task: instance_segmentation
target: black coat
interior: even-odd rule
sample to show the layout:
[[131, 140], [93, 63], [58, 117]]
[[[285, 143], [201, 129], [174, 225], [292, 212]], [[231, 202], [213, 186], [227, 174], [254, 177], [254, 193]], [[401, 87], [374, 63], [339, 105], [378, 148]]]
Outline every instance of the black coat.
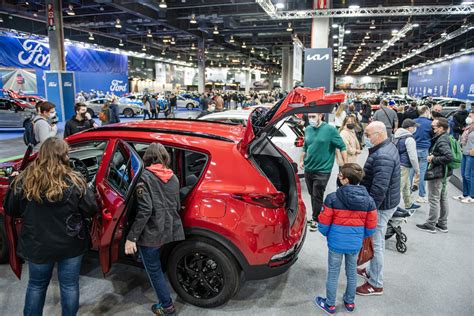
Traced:
[[115, 123], [119, 123], [120, 122], [119, 113], [119, 108], [117, 104], [113, 103], [109, 105], [109, 124]]
[[466, 110], [458, 110], [453, 116], [454, 127], [453, 128], [453, 132], [458, 134], [462, 134], [464, 128], [466, 125], [465, 119], [469, 116], [469, 112]]
[[89, 120], [85, 119], [81, 120], [82, 121], [77, 120], [76, 116], [73, 116], [71, 119], [66, 122], [65, 127], [64, 134], [64, 138], [82, 131], [92, 128], [94, 123], [94, 120]]
[[365, 186], [371, 197], [374, 199], [377, 209], [382, 210], [387, 210], [397, 207], [400, 201], [400, 163], [398, 150], [393, 143], [388, 139], [382, 143], [369, 149], [369, 155], [364, 166], [365, 177], [362, 180], [361, 184]]
[[[444, 178], [446, 170], [446, 165], [454, 159], [454, 157], [451, 149], [451, 145], [448, 133], [443, 133], [443, 134], [436, 136], [432, 139], [432, 144], [429, 150], [430, 155], [433, 155], [433, 159], [429, 164], [425, 176], [425, 180], [431, 180]], [[447, 176], [451, 176], [454, 172], [448, 168], [447, 171]]]
[[136, 217], [127, 236], [127, 240], [135, 242], [139, 245], [149, 247], [158, 247], [171, 242], [185, 239], [184, 230], [179, 213], [180, 209], [179, 186], [179, 182], [175, 174], [166, 184], [150, 170], [145, 169], [137, 186], [136, 191]]
[[[410, 108], [409, 110], [404, 113], [403, 121], [405, 119], [411, 119], [413, 120], [419, 117], [419, 114], [417, 109], [415, 108]], [[402, 126], [400, 122], [399, 123], [400, 128]]]
[[73, 214], [91, 217], [99, 211], [93, 191], [89, 189], [82, 197], [79, 188], [72, 186], [63, 192], [63, 197], [61, 201], [55, 202], [50, 202], [43, 198], [43, 203], [39, 203], [35, 201], [29, 201], [23, 197], [23, 192], [20, 187], [18, 192], [14, 195], [14, 190], [10, 187], [4, 202], [4, 208], [7, 214], [15, 218], [19, 217], [23, 217], [23, 224], [18, 239], [17, 253], [20, 258], [39, 264], [50, 263], [78, 256], [84, 253], [89, 249], [90, 241], [90, 237], [85, 226], [81, 235], [85, 238], [71, 237], [68, 233], [66, 222], [69, 216]]

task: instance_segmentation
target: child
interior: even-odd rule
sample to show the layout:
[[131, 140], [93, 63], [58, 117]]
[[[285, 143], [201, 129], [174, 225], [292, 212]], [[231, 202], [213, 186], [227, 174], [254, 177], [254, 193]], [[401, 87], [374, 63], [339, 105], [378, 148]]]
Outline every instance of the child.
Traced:
[[365, 174], [363, 170], [357, 163], [347, 163], [342, 166], [338, 177], [342, 185], [337, 191], [328, 195], [325, 200], [323, 210], [319, 216], [319, 230], [323, 235], [327, 236], [329, 252], [328, 257], [328, 273], [326, 287], [327, 298], [317, 296], [314, 303], [327, 313], [333, 315], [336, 311], [336, 294], [340, 268], [344, 256], [347, 281], [346, 291], [343, 297], [346, 310], [351, 313], [355, 307], [354, 303], [357, 283], [357, 264], [358, 254], [362, 246], [363, 239], [374, 233], [377, 223], [377, 212], [374, 200], [369, 195], [365, 187], [358, 185]]

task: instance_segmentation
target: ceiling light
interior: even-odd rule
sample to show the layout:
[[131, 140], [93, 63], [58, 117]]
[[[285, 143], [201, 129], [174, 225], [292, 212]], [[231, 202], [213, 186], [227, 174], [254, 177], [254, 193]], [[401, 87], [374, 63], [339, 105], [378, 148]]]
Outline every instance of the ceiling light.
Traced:
[[246, 48], [246, 45], [244, 41], [241, 47], [243, 48]]
[[214, 64], [214, 63], [211, 59], [210, 66], [213, 66]]
[[334, 48], [335, 47], [339, 46], [339, 44], [337, 43], [333, 43]]
[[226, 58], [226, 61], [229, 61], [229, 56], [226, 56], [225, 60]]
[[161, 53], [161, 55], [165, 55], [165, 50], [163, 49]]
[[364, 46], [367, 44], [364, 42], [362, 42], [361, 45]]
[[371, 26], [370, 24], [369, 29], [376, 29], [376, 27], [374, 23], [376, 22], [373, 20], [371, 22]]
[[350, 34], [351, 32], [348, 28], [346, 31], [345, 29], [345, 34]]
[[191, 23], [192, 24], [196, 24], [197, 23], [196, 18], [194, 12], [191, 16], [190, 24]]
[[219, 61], [218, 67], [222, 67], [222, 65]]
[[189, 56], [189, 61], [193, 61], [192, 56]]
[[89, 38], [88, 39], [92, 41], [94, 40], [94, 37], [92, 33], [89, 33]]
[[290, 21], [288, 24], [287, 30], [286, 28], [286, 31], [291, 32], [293, 31], [292, 24]]
[[172, 37], [170, 42], [173, 46], [174, 45], [176, 44], [174, 36], [173, 39]]
[[396, 29], [394, 29], [391, 31], [392, 35], [395, 34], [397, 34], [399, 31]]
[[280, 2], [275, 5], [277, 9], [284, 9], [285, 7], [284, 3]]
[[338, 49], [334, 49], [334, 52], [338, 52]]
[[463, 52], [467, 49], [464, 48], [461, 48], [460, 51]]
[[146, 51], [147, 50], [145, 45], [143, 45], [142, 50], [142, 51]]
[[384, 41], [383, 39], [383, 43], [388, 43], [388, 40], [385, 39]]
[[73, 5], [71, 4], [69, 4], [68, 8], [67, 12], [66, 10], [67, 15], [71, 16], [75, 16], [75, 12], [73, 10]]
[[441, 37], [446, 37], [447, 35], [446, 31], [445, 33], [444, 31], [442, 34], [441, 32]]
[[177, 54], [177, 59], [180, 59], [181, 57], [180, 53]]
[[118, 45], [122, 47], [124, 46], [124, 44], [122, 40], [121, 39]]
[[152, 38], [152, 34], [150, 29], [148, 29], [147, 36], [148, 38]]
[[219, 58], [221, 57], [220, 53], [217, 53], [216, 57]]
[[338, 37], [338, 35], [333, 35], [333, 39], [337, 39]]
[[360, 6], [358, 5], [351, 5], [347, 8], [355, 10], [360, 8]]
[[416, 28], [420, 26], [418, 23], [416, 23], [412, 24], [413, 27]]
[[214, 35], [218, 35], [219, 33], [219, 31], [217, 26], [218, 25], [214, 26], [214, 30], [213, 33]]
[[332, 23], [332, 28], [337, 28], [340, 26], [338, 24], [334, 23], [333, 25]]
[[366, 33], [366, 37], [365, 35], [364, 39], [370, 39], [369, 33]]
[[235, 41], [233, 35], [231, 35], [229, 42], [232, 43], [236, 42]]
[[122, 28], [122, 26], [120, 21], [121, 20], [117, 18], [116, 21], [115, 28]]
[[255, 53], [255, 50], [253, 46], [251, 49], [251, 53]]
[[191, 49], [194, 50], [196, 49], [195, 45], [196, 44], [192, 43]]
[[2, 17], [0, 15], [0, 23], [3, 23], [4, 21]]
[[165, 0], [161, 0], [160, 4], [159, 5], [160, 8], [167, 8], [167, 5]]

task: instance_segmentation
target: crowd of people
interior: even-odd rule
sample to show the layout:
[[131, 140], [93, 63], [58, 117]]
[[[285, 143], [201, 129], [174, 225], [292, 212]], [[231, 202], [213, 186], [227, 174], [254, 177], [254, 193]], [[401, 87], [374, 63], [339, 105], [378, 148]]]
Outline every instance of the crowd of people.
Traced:
[[[327, 122], [329, 115], [312, 113], [303, 118], [305, 137], [300, 164], [305, 173], [305, 180], [311, 199], [311, 218], [308, 222], [310, 231], [320, 231], [327, 239], [329, 251], [326, 297], [317, 296], [314, 303], [329, 314], [335, 313], [336, 290], [341, 265], [344, 259], [347, 279], [344, 303], [347, 312], [355, 309], [355, 295], [383, 295], [383, 281], [385, 238], [388, 223], [403, 199], [403, 207], [413, 212], [423, 203], [429, 203], [429, 215], [425, 222], [415, 225], [421, 230], [431, 233], [448, 233], [449, 206], [446, 186], [454, 169], [461, 167], [464, 194], [453, 198], [463, 203], [474, 203], [474, 113], [462, 107], [449, 120], [442, 116], [437, 105], [429, 106], [410, 105], [408, 109], [392, 107], [387, 100], [381, 100], [379, 109], [373, 113], [370, 102], [357, 100], [348, 104], [342, 104], [336, 108], [334, 125]], [[47, 289], [54, 265], [58, 264], [62, 311], [66, 315], [76, 315], [79, 305], [79, 270], [83, 254], [87, 251], [90, 237], [82, 219], [94, 215], [98, 208], [92, 192], [80, 174], [70, 168], [67, 143], [57, 136], [55, 105], [49, 102], [39, 102], [37, 106], [37, 115], [32, 121], [33, 144], [39, 147], [38, 157], [23, 171], [12, 179], [12, 184], [5, 200], [5, 211], [10, 215], [23, 217], [25, 224], [19, 239], [18, 254], [29, 263], [29, 278], [24, 310], [26, 315], [41, 314]], [[143, 158], [146, 167], [136, 188], [137, 214], [125, 244], [125, 254], [139, 253], [159, 302], [151, 307], [155, 314], [174, 315], [175, 310], [160, 263], [160, 248], [164, 244], [184, 239], [183, 228], [179, 214], [180, 205], [178, 180], [170, 168], [170, 157], [162, 144], [154, 143], [148, 147]], [[78, 102], [75, 107], [75, 114], [65, 125], [64, 138], [97, 125], [88, 113], [85, 103]], [[202, 95], [203, 112], [228, 109], [241, 102], [230, 95], [215, 92]], [[365, 268], [357, 267], [357, 258], [365, 238], [370, 236], [373, 244], [373, 257]], [[103, 124], [119, 122], [116, 100], [113, 96], [99, 116]], [[145, 95], [143, 101], [148, 119], [156, 119], [158, 113], [156, 99]], [[335, 162], [338, 166], [337, 191], [323, 197]], [[253, 102], [270, 102], [283, 96], [276, 91], [269, 94], [252, 96]], [[362, 167], [359, 157], [364, 148], [368, 148], [368, 157]], [[367, 281], [357, 288], [357, 275]], [[65, 220], [67, 225], [57, 225], [51, 232], [51, 223], [58, 223]], [[172, 221], [170, 225], [163, 225], [163, 218]], [[45, 170], [49, 170], [47, 179], [43, 176]], [[51, 234], [40, 234], [47, 229]]]

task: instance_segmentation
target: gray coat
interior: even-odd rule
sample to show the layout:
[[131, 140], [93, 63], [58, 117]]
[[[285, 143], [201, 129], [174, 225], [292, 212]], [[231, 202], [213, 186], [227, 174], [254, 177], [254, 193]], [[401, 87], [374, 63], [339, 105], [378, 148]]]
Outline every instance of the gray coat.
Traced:
[[142, 174], [136, 189], [136, 217], [128, 234], [127, 239], [137, 243], [137, 245], [149, 247], [160, 247], [168, 243], [181, 240], [185, 238], [182, 222], [179, 213], [180, 209], [179, 188], [179, 181], [174, 174], [167, 183], [164, 182], [152, 172], [149, 170], [145, 169]]

